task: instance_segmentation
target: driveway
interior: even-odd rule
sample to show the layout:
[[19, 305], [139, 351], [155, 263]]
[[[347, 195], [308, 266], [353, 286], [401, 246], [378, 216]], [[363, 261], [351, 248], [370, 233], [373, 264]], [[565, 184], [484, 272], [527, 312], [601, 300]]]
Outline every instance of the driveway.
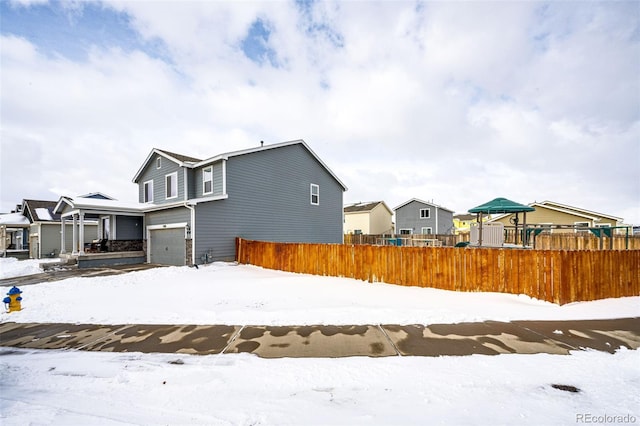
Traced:
[[150, 264], [146, 264], [123, 265], [117, 265], [106, 267], [87, 268], [67, 267], [63, 267], [45, 272], [31, 275], [8, 278], [0, 280], [0, 286], [18, 286], [18, 287], [46, 282], [52, 282], [74, 277], [90, 277], [114, 275], [160, 267], [162, 265]]

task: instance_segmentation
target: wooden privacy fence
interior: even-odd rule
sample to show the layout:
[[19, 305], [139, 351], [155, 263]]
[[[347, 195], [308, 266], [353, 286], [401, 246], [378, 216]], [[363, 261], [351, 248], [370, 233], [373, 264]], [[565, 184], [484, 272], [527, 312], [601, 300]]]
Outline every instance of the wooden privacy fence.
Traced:
[[279, 243], [246, 240], [237, 238], [236, 254], [237, 262], [285, 271], [326, 276], [347, 277], [364, 281], [472, 292], [495, 292], [527, 295], [534, 298], [559, 304], [640, 295], [640, 250], [607, 251], [575, 251], [434, 247], [408, 247], [332, 244]]
[[[640, 250], [640, 235], [615, 235], [611, 237], [604, 236], [598, 237], [588, 232], [579, 233], [544, 233], [537, 235], [529, 235], [529, 245], [538, 250]], [[381, 244], [381, 241], [387, 241], [399, 238], [408, 245], [418, 245], [422, 239], [437, 239], [445, 246], [453, 247], [456, 243], [469, 241], [469, 233], [454, 235], [434, 235], [430, 234], [424, 235], [417, 234], [401, 235], [380, 235], [344, 234], [344, 243], [349, 244], [393, 245], [388, 243]], [[515, 239], [513, 230], [507, 230], [505, 239], [506, 243], [513, 243]]]

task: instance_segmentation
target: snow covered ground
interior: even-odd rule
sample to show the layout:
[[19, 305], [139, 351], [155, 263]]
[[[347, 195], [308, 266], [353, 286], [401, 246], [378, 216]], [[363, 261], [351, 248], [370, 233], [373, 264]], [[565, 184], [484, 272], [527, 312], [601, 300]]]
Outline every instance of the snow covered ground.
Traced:
[[[1, 348], [0, 353], [0, 418], [2, 425], [43, 424], [103, 424], [107, 425], [186, 424], [240, 425], [361, 424], [387, 425], [410, 424], [523, 424], [640, 423], [640, 352], [620, 349], [615, 355], [591, 351], [574, 352], [569, 356], [543, 354], [425, 358], [415, 357], [312, 359], [263, 359], [248, 355], [224, 355], [206, 356], [68, 351], [41, 351]], [[23, 311], [0, 315], [0, 321], [95, 323], [282, 325], [325, 324], [423, 324], [491, 320], [601, 319], [640, 316], [640, 296], [558, 306], [522, 296], [487, 293], [459, 293], [271, 271], [251, 266], [216, 263], [202, 268], [170, 267], [104, 277], [76, 278], [22, 287]], [[0, 279], [38, 271], [35, 262], [0, 259]], [[555, 389], [552, 384], [572, 385], [581, 390], [576, 393]], [[3, 297], [9, 287], [0, 287]]]

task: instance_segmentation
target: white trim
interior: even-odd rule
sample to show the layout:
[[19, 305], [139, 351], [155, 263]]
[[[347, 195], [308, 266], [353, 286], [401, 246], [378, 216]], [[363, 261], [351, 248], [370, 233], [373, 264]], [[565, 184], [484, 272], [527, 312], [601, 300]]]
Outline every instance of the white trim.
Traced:
[[[424, 219], [430, 219], [431, 217], [430, 210], [432, 209], [428, 208], [420, 208], [419, 211], [419, 219], [423, 220]], [[423, 211], [427, 211], [427, 215], [425, 216], [422, 215]]]
[[[310, 204], [313, 205], [319, 205], [320, 201], [319, 186], [318, 184], [311, 183], [310, 186]], [[316, 193], [314, 194], [314, 188], [316, 188]], [[316, 202], [314, 202], [314, 196], [316, 197]]]
[[[205, 195], [213, 194], [214, 179], [213, 174], [213, 165], [208, 165], [210, 166], [203, 167], [202, 170], [202, 194]], [[205, 180], [205, 171], [208, 171], [206, 170], [210, 170], [210, 180]], [[210, 181], [210, 191], [206, 191], [206, 183]]]
[[[178, 175], [177, 171], [165, 175], [165, 199], [167, 200], [177, 198], [179, 193], [178, 188]], [[171, 182], [171, 187], [169, 187], [168, 182], [168, 181], [170, 177], [176, 178], [175, 179], [175, 183]], [[175, 195], [169, 195], [169, 192], [173, 193], [173, 190], [175, 186]]]
[[[422, 235], [433, 234], [433, 228], [431, 227], [421, 227], [421, 233]], [[426, 229], [429, 232], [425, 232]]]
[[[154, 201], [154, 183], [153, 179], [143, 182], [143, 194], [142, 200], [143, 198], [143, 203], [153, 203]], [[149, 190], [150, 195], [150, 199], [148, 201], [146, 198], [147, 193], [146, 188], [147, 184], [149, 184], [150, 192]]]
[[[185, 241], [186, 239], [186, 227], [188, 224], [188, 222], [181, 222], [179, 223], [174, 223], [154, 225], [150, 225], [146, 227], [147, 254], [147, 263], [152, 262], [150, 261], [151, 249], [152, 249], [150, 241], [151, 241], [150, 236], [151, 231], [156, 230], [169, 229], [184, 228]], [[192, 236], [193, 234], [193, 228], [192, 230]]]
[[[411, 228], [400, 228], [398, 234], [399, 235], [412, 235], [413, 233], [413, 229]], [[408, 233], [404, 233], [401, 231], [409, 231]]]
[[223, 195], [212, 196], [204, 197], [193, 199], [188, 200], [188, 203], [194, 205], [204, 202], [223, 200], [229, 198], [227, 194], [223, 194]]
[[156, 158], [156, 169], [161, 169], [162, 166], [161, 161], [162, 158], [159, 154]]

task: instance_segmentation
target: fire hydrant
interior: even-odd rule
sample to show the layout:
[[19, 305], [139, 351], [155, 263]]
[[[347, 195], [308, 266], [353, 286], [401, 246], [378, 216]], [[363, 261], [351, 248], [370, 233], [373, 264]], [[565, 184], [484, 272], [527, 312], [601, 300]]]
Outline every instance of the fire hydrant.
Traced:
[[19, 295], [23, 292], [15, 286], [13, 286], [6, 295], [9, 295], [2, 300], [5, 304], [5, 309], [7, 309], [7, 312], [20, 311], [21, 309], [21, 305], [22, 297]]

